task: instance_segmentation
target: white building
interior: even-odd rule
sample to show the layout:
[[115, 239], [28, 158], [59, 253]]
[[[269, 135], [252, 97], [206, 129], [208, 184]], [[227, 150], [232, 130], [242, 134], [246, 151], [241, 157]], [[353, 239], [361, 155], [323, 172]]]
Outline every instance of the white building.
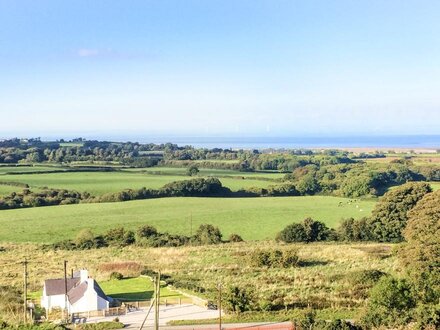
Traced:
[[74, 313], [94, 311], [104, 310], [108, 309], [111, 298], [106, 296], [96, 281], [88, 276], [88, 270], [81, 270], [72, 277], [67, 279], [67, 297], [66, 294], [66, 283], [64, 279], [53, 279], [45, 280], [41, 302], [42, 307], [49, 311], [55, 308], [65, 309], [67, 301], [67, 306], [69, 313]]

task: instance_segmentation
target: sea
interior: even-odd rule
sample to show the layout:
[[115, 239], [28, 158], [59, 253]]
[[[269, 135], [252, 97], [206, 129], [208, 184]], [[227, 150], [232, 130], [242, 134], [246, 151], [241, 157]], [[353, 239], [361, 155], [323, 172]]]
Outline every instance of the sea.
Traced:
[[[144, 136], [132, 137], [131, 141], [137, 141], [143, 143], [162, 143], [171, 142], [183, 146], [189, 145], [197, 148], [250, 149], [305, 149], [328, 148], [340, 148], [391, 149], [440, 149], [440, 135], [396, 135], [392, 136], [330, 136], [288, 137], [210, 137], [154, 136]], [[131, 139], [121, 139], [128, 141]]]

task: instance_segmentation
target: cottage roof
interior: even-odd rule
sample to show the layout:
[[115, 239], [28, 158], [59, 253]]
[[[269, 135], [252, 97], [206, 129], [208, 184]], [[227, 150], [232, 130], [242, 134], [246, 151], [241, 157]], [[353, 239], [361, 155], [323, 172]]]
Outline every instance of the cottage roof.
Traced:
[[[49, 279], [45, 281], [46, 295], [48, 296], [65, 294], [65, 280], [63, 279]], [[73, 288], [80, 282], [80, 278], [73, 277], [75, 278], [68, 278], [67, 281], [67, 290], [68, 292]]]

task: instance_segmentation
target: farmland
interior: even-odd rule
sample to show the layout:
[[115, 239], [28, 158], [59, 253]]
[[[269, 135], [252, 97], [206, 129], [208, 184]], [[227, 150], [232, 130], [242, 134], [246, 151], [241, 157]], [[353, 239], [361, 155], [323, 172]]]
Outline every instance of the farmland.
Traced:
[[[165, 274], [173, 277], [175, 281], [183, 283], [194, 283], [207, 290], [202, 296], [212, 299], [215, 295], [215, 287], [220, 282], [227, 286], [237, 286], [258, 289], [257, 301], [260, 306], [270, 302], [289, 305], [304, 306], [309, 305], [319, 309], [332, 307], [333, 312], [342, 311], [342, 317], [352, 317], [354, 310], [364, 306], [367, 295], [364, 286], [357, 287], [357, 277], [370, 270], [377, 270], [391, 274], [398, 274], [399, 268], [396, 259], [392, 253], [393, 245], [387, 244], [355, 243], [320, 243], [287, 245], [268, 241], [262, 242], [231, 243], [214, 246], [170, 248], [140, 248], [135, 246], [124, 248], [110, 248], [88, 251], [44, 251], [34, 244], [3, 244], [4, 250], [0, 257], [5, 266], [0, 269], [0, 285], [10, 285], [19, 286], [22, 280], [20, 260], [27, 256], [32, 255], [29, 266], [29, 280], [30, 290], [35, 291], [41, 290], [41, 278], [61, 277], [63, 260], [68, 260], [70, 268], [86, 267], [99, 282], [107, 293], [121, 297], [148, 298], [151, 283], [141, 278], [118, 281], [108, 281], [110, 273], [109, 269], [119, 271], [129, 277], [136, 277], [140, 273], [126, 268], [127, 263], [152, 270], [160, 270]], [[250, 256], [254, 250], [296, 249], [302, 263], [296, 268], [256, 268], [250, 262]], [[164, 295], [172, 295], [175, 293], [163, 291]], [[142, 282], [145, 282], [144, 291], [140, 290]]]
[[124, 226], [129, 229], [133, 229], [143, 224], [149, 224], [155, 226], [161, 231], [189, 235], [191, 230], [190, 218], [192, 214], [192, 227], [196, 228], [199, 224], [208, 223], [218, 226], [226, 237], [233, 232], [239, 234], [247, 240], [271, 239], [286, 225], [296, 221], [300, 221], [306, 217], [312, 217], [325, 223], [334, 228], [341, 219], [351, 217], [358, 218], [369, 215], [375, 204], [374, 200], [359, 200], [355, 202], [349, 199], [326, 196], [306, 196], [302, 197], [233, 198], [169, 198], [134, 201], [119, 203], [82, 204], [10, 210], [0, 211], [0, 222], [2, 226], [0, 233], [0, 241], [21, 242], [54, 242], [73, 237], [83, 228], [89, 228], [96, 233], [101, 233], [117, 226]]
[[[6, 174], [0, 175], [0, 182], [15, 182], [28, 184], [32, 189], [46, 187], [51, 188], [73, 190], [81, 192], [88, 192], [94, 195], [100, 195], [110, 192], [117, 192], [126, 189], [139, 189], [143, 187], [154, 189], [160, 188], [166, 184], [175, 181], [191, 179], [187, 176], [185, 168], [165, 168], [157, 167], [145, 170], [129, 170], [106, 172], [102, 171], [78, 172], [36, 173], [26, 174], [26, 171], [30, 171], [34, 167], [29, 167], [21, 174]], [[220, 177], [223, 186], [230, 188], [233, 191], [253, 187], [264, 188], [271, 185], [280, 184], [276, 180], [282, 177], [283, 173], [260, 173], [244, 174], [236, 171], [218, 170], [207, 170], [201, 170], [200, 177], [215, 176]], [[16, 172], [22, 171], [22, 168], [0, 168], [0, 171], [9, 172], [13, 171]]]

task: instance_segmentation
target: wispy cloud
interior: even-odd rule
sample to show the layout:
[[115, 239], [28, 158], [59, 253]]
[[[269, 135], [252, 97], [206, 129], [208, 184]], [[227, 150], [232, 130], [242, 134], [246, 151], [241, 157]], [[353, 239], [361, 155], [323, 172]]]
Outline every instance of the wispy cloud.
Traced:
[[140, 53], [135, 53], [127, 51], [123, 51], [115, 50], [111, 48], [88, 48], [80, 48], [74, 51], [73, 54], [76, 57], [85, 58], [108, 59], [124, 59], [147, 58], [154, 58], [155, 56], [150, 54], [146, 54], [142, 52]]
[[96, 49], [84, 48], [80, 48], [82, 49], [78, 49], [77, 52], [76, 52], [79, 57], [95, 57], [99, 56], [102, 52], [100, 50]]

